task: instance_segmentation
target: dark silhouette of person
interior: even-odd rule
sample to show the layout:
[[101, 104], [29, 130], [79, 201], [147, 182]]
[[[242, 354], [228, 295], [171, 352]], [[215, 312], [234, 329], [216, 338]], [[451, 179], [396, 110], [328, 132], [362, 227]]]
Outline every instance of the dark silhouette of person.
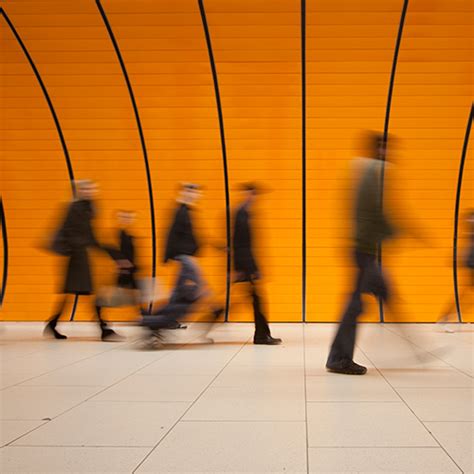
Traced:
[[235, 213], [234, 226], [232, 244], [234, 269], [236, 273], [234, 283], [245, 283], [249, 285], [249, 295], [252, 301], [255, 325], [254, 344], [274, 345], [281, 344], [281, 339], [272, 337], [268, 323], [262, 308], [262, 302], [258, 287], [258, 282], [261, 276], [253, 251], [253, 239], [251, 227], [251, 209], [259, 193], [259, 189], [254, 183], [247, 183], [241, 186], [245, 197]]
[[364, 375], [368, 369], [352, 361], [355, 347], [357, 318], [363, 313], [362, 294], [372, 294], [380, 298], [386, 304], [389, 300], [390, 293], [387, 282], [377, 262], [377, 254], [381, 243], [393, 235], [395, 231], [385, 215], [382, 204], [383, 188], [382, 174], [384, 170], [386, 154], [386, 142], [383, 135], [378, 133], [374, 133], [370, 136], [371, 148], [371, 155], [364, 160], [364, 167], [357, 185], [354, 200], [355, 204], [353, 214], [355, 232], [354, 239], [354, 257], [357, 268], [357, 273], [354, 284], [354, 289], [344, 312], [329, 354], [326, 366], [328, 371], [345, 374]]
[[[54, 314], [49, 320], [45, 328], [45, 334], [50, 334], [57, 339], [67, 339], [67, 337], [59, 332], [56, 327], [66, 305], [68, 294], [79, 295], [90, 295], [94, 293], [88, 249], [94, 247], [104, 251], [114, 258], [119, 266], [126, 267], [130, 266], [129, 262], [121, 259], [119, 255], [112, 249], [98, 243], [93, 232], [92, 221], [94, 217], [94, 207], [92, 201], [97, 192], [97, 186], [92, 181], [86, 180], [76, 181], [76, 198], [69, 206], [65, 220], [56, 235], [52, 245], [52, 250], [68, 258], [67, 268], [63, 290], [64, 296], [61, 300]], [[95, 303], [95, 312], [101, 331], [101, 338], [105, 341], [115, 341], [123, 339], [116, 332], [109, 328], [100, 315], [100, 309]]]

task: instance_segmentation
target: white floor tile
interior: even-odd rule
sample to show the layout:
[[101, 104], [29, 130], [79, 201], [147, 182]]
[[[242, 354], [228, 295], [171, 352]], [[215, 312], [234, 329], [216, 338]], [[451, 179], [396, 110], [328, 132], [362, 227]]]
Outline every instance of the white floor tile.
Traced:
[[182, 349], [181, 351], [176, 351], [168, 356], [157, 361], [138, 372], [139, 375], [217, 375], [226, 365], [232, 358], [238, 350], [233, 351], [225, 350], [214, 351], [210, 350], [203, 351]]
[[405, 388], [403, 389], [398, 389], [399, 394], [422, 421], [474, 421], [474, 390], [469, 388]]
[[89, 448], [83, 447], [79, 448], [57, 447], [8, 447], [0, 451], [0, 465], [3, 473], [40, 473], [44, 474], [55, 473], [61, 474], [70, 473], [131, 473], [148, 452], [150, 448]]
[[403, 403], [396, 402], [362, 403], [345, 402], [341, 403], [308, 403], [308, 425], [309, 447], [402, 447], [406, 446], [423, 447], [437, 446], [435, 442], [424, 427]]
[[31, 446], [130, 446], [138, 447], [153, 446], [164, 436], [169, 429], [182, 415], [188, 407], [188, 403], [166, 403], [96, 402], [91, 401], [83, 404], [17, 441], [14, 445]]
[[431, 387], [436, 388], [467, 388], [469, 387], [474, 388], [474, 379], [452, 368], [443, 368], [434, 368], [424, 369], [420, 368], [414, 369], [382, 369], [383, 376], [386, 377], [390, 384], [397, 388], [427, 388]]
[[336, 472], [341, 473], [378, 473], [382, 472], [399, 473], [418, 473], [425, 472], [434, 473], [461, 472], [441, 448], [309, 448], [309, 473], [318, 473]]
[[0, 420], [0, 446], [3, 446], [13, 441], [45, 423], [45, 421], [40, 421], [4, 420]]
[[112, 366], [106, 369], [104, 368], [96, 367], [94, 359], [89, 359], [77, 363], [70, 366], [58, 369], [47, 374], [30, 379], [21, 384], [23, 386], [95, 386], [106, 387], [115, 383], [128, 376], [131, 369], [126, 368], [119, 366]]
[[311, 376], [306, 378], [307, 393], [307, 400], [311, 402], [328, 402], [349, 401], [372, 402], [400, 401], [400, 399], [391, 386], [377, 373], [369, 371], [364, 377], [349, 377], [339, 374], [328, 373], [323, 376]]
[[463, 471], [466, 473], [470, 473], [474, 472], [474, 422], [428, 422], [426, 426]]
[[267, 388], [284, 389], [288, 387], [304, 386], [304, 370], [302, 366], [260, 366], [256, 367], [242, 366], [235, 366], [231, 363], [223, 370], [213, 382], [212, 387], [236, 387], [249, 386]]
[[288, 387], [284, 390], [276, 388], [267, 388], [247, 386], [237, 387], [210, 387], [192, 407], [186, 415], [184, 420], [216, 421], [305, 421], [304, 386], [298, 387]]
[[305, 430], [304, 422], [295, 423], [291, 422], [284, 423], [272, 422], [255, 423], [249, 422], [234, 423], [224, 422], [181, 422], [162, 442], [137, 472], [142, 473], [188, 473], [192, 472], [233, 473], [252, 473], [279, 472], [303, 474], [307, 472], [306, 463]]
[[[274, 324], [271, 330], [285, 342], [279, 347], [252, 345], [253, 324], [216, 325], [212, 334], [215, 345], [196, 344], [203, 325], [191, 323], [186, 331], [169, 331], [170, 344], [160, 351], [139, 351], [133, 341], [142, 334], [139, 327], [118, 327], [119, 332], [129, 337], [127, 343], [109, 344], [97, 340], [97, 324], [63, 324], [64, 332], [71, 336], [67, 341], [46, 340], [42, 336], [43, 324], [4, 324], [0, 346], [0, 435], [0, 443], [13, 443], [1, 449], [1, 472], [132, 472], [158, 443], [157, 447], [141, 467], [141, 471], [157, 473], [224, 472], [306, 472], [306, 407], [308, 418], [310, 472], [383, 472], [387, 471], [456, 472], [455, 462], [466, 472], [472, 471], [474, 436], [472, 419], [474, 408], [472, 390], [474, 330], [461, 325], [457, 334], [445, 334], [428, 325], [360, 325], [354, 359], [370, 369], [365, 377], [351, 377], [327, 373], [324, 366], [337, 324]], [[406, 338], [421, 346], [416, 356]]]
[[0, 373], [0, 390], [10, 387], [14, 385], [20, 384], [34, 377], [36, 377], [45, 372], [41, 371], [31, 371], [25, 370], [21, 371], [16, 369], [15, 371], [9, 371]]
[[17, 420], [41, 420], [45, 418], [53, 418], [57, 416], [88, 398], [99, 391], [101, 387], [51, 387], [15, 386], [4, 390], [0, 392], [0, 399], [1, 415], [2, 419]]
[[240, 351], [232, 361], [232, 366], [291, 366], [303, 364], [304, 358], [304, 354], [302, 346], [290, 346], [285, 344], [277, 346], [260, 346], [250, 344]]
[[384, 346], [380, 344], [375, 351], [367, 351], [362, 346], [362, 349], [374, 366], [382, 370], [385, 369], [419, 369], [423, 370], [427, 369], [443, 367], [448, 367], [448, 364], [442, 360], [421, 350], [416, 353], [411, 352], [405, 347], [379, 349]]
[[125, 380], [98, 394], [93, 400], [111, 401], [194, 401], [199, 395], [209, 384], [212, 380], [214, 376], [184, 375], [132, 375]]

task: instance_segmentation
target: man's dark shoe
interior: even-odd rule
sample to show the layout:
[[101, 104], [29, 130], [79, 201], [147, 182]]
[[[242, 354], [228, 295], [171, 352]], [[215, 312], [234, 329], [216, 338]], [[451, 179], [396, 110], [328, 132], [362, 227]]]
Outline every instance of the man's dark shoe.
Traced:
[[122, 336], [121, 336], [111, 329], [107, 328], [106, 328], [102, 330], [101, 340], [107, 342], [121, 342], [125, 340], [126, 339]]
[[269, 335], [270, 336], [260, 337], [254, 337], [254, 339], [253, 343], [257, 345], [278, 345], [282, 343], [282, 340], [279, 338], [274, 338]]
[[187, 326], [182, 324], [179, 322], [175, 320], [176, 321], [171, 321], [167, 327], [165, 328], [168, 329], [186, 329], [187, 327]]
[[52, 336], [56, 339], [60, 340], [67, 339], [67, 336], [58, 332], [50, 323], [48, 324], [47, 324], [44, 330], [44, 335], [47, 336]]
[[346, 363], [338, 365], [325, 365], [328, 372], [344, 374], [351, 375], [363, 375], [367, 373], [367, 368], [356, 363], [352, 361]]
[[224, 313], [225, 309], [223, 308], [219, 308], [212, 311], [212, 317], [216, 320]]

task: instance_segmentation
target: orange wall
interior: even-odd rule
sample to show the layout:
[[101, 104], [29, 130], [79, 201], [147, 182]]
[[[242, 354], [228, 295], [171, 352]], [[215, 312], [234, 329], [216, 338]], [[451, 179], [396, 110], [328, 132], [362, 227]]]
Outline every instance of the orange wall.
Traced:
[[[255, 179], [272, 192], [263, 195], [256, 211], [257, 253], [264, 276], [269, 318], [273, 321], [302, 321], [302, 124], [300, 0], [204, 0], [218, 76], [224, 120], [231, 207], [238, 205], [237, 183]], [[385, 249], [384, 260], [402, 301], [400, 317], [410, 321], [433, 321], [453, 294], [451, 262], [454, 206], [460, 157], [472, 96], [472, 3], [464, 0], [410, 0], [401, 44], [391, 108], [390, 133], [397, 137], [395, 166], [387, 176], [387, 205], [404, 204], [400, 222], [409, 228], [414, 222], [428, 235], [429, 247], [406, 237]], [[349, 255], [351, 160], [358, 152], [356, 143], [362, 129], [383, 129], [390, 75], [403, 0], [363, 1], [306, 0], [307, 159], [307, 321], [337, 321], [353, 270]], [[158, 275], [169, 286], [175, 268], [161, 265], [163, 242], [178, 181], [196, 181], [205, 185], [205, 196], [197, 213], [198, 233], [204, 242], [223, 242], [225, 235], [225, 202], [224, 173], [215, 94], [207, 47], [197, 0], [124, 1], [103, 0], [102, 4], [118, 42], [137, 101], [149, 156], [156, 218]], [[67, 2], [6, 0], [2, 4], [36, 64], [56, 110], [70, 153], [75, 177], [97, 179], [101, 188], [97, 225], [101, 239], [113, 240], [113, 211], [121, 207], [138, 210], [136, 227], [142, 273], [149, 276], [152, 261], [149, 200], [144, 162], [132, 105], [117, 57], [94, 0]], [[1, 317], [10, 320], [44, 320], [49, 316], [56, 297], [61, 261], [40, 249], [53, 230], [61, 205], [69, 199], [70, 187], [64, 157], [50, 111], [33, 72], [5, 20], [0, 17], [2, 118], [1, 191], [6, 213], [10, 253], [8, 285]], [[208, 244], [202, 252], [204, 273], [220, 296], [225, 291], [225, 256]], [[474, 206], [474, 166], [471, 146], [467, 156], [460, 211]], [[233, 287], [230, 320], [250, 320], [250, 309], [241, 303], [243, 288]], [[95, 256], [97, 284], [113, 281], [113, 266], [103, 256]], [[76, 319], [90, 319], [89, 303], [81, 300]], [[109, 317], [130, 320], [131, 310], [115, 310]], [[365, 319], [378, 321], [378, 311], [373, 303]], [[460, 270], [460, 287], [467, 285], [467, 274]], [[463, 319], [473, 319], [472, 308]]]

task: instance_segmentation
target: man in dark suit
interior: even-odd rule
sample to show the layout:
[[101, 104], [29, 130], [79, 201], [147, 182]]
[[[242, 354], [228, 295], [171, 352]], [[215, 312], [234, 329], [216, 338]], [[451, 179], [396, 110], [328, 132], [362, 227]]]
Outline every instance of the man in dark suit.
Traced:
[[[59, 332], [56, 327], [65, 307], [68, 294], [79, 295], [93, 295], [93, 284], [88, 249], [94, 247], [104, 251], [114, 258], [119, 266], [125, 268], [130, 266], [130, 262], [122, 259], [112, 249], [99, 244], [95, 237], [92, 226], [92, 222], [95, 212], [92, 200], [97, 192], [97, 186], [92, 181], [86, 180], [76, 181], [76, 194], [75, 199], [70, 205], [65, 220], [56, 236], [52, 247], [54, 251], [68, 257], [68, 262], [63, 292], [65, 296], [61, 301], [57, 309], [46, 325], [45, 334], [50, 334], [57, 339], [67, 339], [67, 337]], [[122, 339], [112, 329], [108, 328], [106, 322], [100, 317], [100, 309], [95, 303], [95, 312], [101, 331], [101, 338], [105, 341], [113, 341]]]
[[362, 294], [371, 294], [380, 298], [386, 304], [389, 299], [389, 288], [383, 273], [377, 262], [377, 253], [381, 243], [393, 235], [394, 231], [386, 217], [382, 206], [383, 187], [382, 174], [385, 166], [386, 148], [386, 143], [382, 134], [375, 133], [370, 137], [371, 145], [371, 153], [369, 157], [363, 159], [363, 169], [355, 192], [354, 225], [355, 229], [354, 242], [355, 246], [354, 257], [358, 269], [353, 292], [342, 318], [336, 335], [331, 347], [326, 366], [327, 371], [352, 375], [364, 375], [368, 369], [352, 361], [355, 346], [357, 318], [363, 313]]
[[243, 201], [235, 213], [234, 230], [232, 243], [233, 251], [234, 269], [236, 273], [234, 283], [246, 283], [249, 285], [253, 308], [255, 325], [254, 344], [276, 345], [282, 343], [281, 339], [271, 337], [270, 329], [266, 318], [263, 312], [261, 298], [258, 292], [258, 287], [257, 283], [261, 276], [253, 252], [253, 243], [251, 227], [251, 219], [250, 210], [259, 192], [258, 188], [253, 183], [248, 183], [243, 186], [244, 197]]

